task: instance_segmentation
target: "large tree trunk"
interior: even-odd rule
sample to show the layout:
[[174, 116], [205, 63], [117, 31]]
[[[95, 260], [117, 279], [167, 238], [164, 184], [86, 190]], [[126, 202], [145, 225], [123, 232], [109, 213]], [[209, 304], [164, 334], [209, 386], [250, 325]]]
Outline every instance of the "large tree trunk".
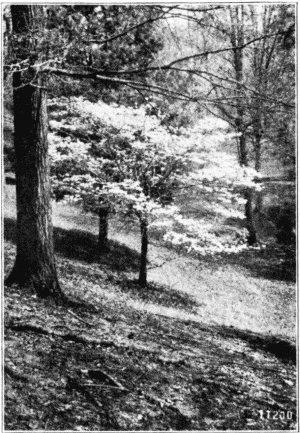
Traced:
[[[60, 301], [65, 298], [61, 291], [57, 276], [54, 254], [51, 209], [51, 197], [48, 158], [48, 142], [47, 137], [48, 127], [45, 85], [44, 79], [36, 76], [35, 71], [29, 68], [25, 73], [15, 72], [13, 76], [14, 98], [14, 143], [16, 159], [16, 188], [17, 210], [17, 252], [15, 264], [6, 281], [7, 286], [17, 282], [21, 286], [30, 286], [34, 288], [39, 297], [51, 296]], [[23, 32], [28, 32], [34, 21], [37, 6], [12, 6], [12, 19], [14, 32], [19, 34]]]
[[141, 235], [141, 250], [140, 267], [139, 278], [138, 282], [141, 287], [146, 287], [147, 283], [147, 265], [148, 243], [148, 223], [146, 219], [141, 219], [140, 223]]

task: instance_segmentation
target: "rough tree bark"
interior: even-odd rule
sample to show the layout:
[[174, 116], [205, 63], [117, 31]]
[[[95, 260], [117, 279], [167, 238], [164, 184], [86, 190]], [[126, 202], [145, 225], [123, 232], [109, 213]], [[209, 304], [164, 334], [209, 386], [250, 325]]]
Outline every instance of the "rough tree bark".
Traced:
[[[26, 72], [14, 72], [13, 77], [14, 127], [15, 133], [14, 143], [16, 159], [16, 190], [17, 212], [17, 252], [14, 267], [5, 282], [8, 286], [17, 282], [20, 286], [33, 287], [39, 297], [52, 297], [57, 301], [65, 300], [58, 281], [54, 254], [51, 203], [51, 197], [48, 158], [48, 142], [47, 138], [48, 128], [45, 83], [45, 79], [37, 75], [33, 68], [29, 68]], [[23, 5], [18, 6], [12, 5], [11, 9], [13, 30], [16, 35], [26, 35], [33, 26], [42, 12], [41, 6]], [[26, 37], [18, 44], [22, 44], [24, 58], [29, 58], [33, 48]]]
[[147, 283], [147, 265], [148, 243], [148, 222], [146, 219], [142, 218], [140, 222], [141, 236], [141, 252], [140, 265], [139, 278], [138, 282], [141, 287], [146, 287]]

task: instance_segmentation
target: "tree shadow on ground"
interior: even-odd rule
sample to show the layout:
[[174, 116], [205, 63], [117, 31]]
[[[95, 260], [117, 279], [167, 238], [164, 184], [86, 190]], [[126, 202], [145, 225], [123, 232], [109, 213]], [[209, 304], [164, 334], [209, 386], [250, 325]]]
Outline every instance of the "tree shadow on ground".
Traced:
[[257, 250], [241, 253], [235, 257], [231, 256], [228, 257], [228, 263], [237, 264], [247, 269], [256, 277], [260, 277], [271, 280], [286, 281], [296, 282], [296, 253], [294, 245], [288, 246], [277, 244], [269, 244], [264, 250], [258, 251]]
[[241, 330], [237, 328], [232, 327], [218, 326], [214, 326], [214, 327], [222, 337], [227, 337], [237, 339], [244, 341], [254, 350], [259, 350], [273, 355], [282, 362], [287, 364], [291, 363], [296, 366], [296, 346], [292, 343], [280, 337], [270, 335], [258, 334], [248, 330]]
[[[237, 264], [251, 271], [254, 276], [274, 280], [296, 282], [296, 244], [292, 242], [288, 244], [278, 243], [276, 240], [278, 231], [273, 223], [272, 223], [266, 218], [260, 217], [258, 222], [258, 216], [256, 216], [256, 227], [259, 239], [266, 243], [266, 247], [261, 250], [248, 250], [235, 255], [228, 256], [228, 263]], [[233, 226], [242, 228], [244, 223], [236, 218], [227, 218], [226, 223]]]
[[[97, 254], [97, 236], [89, 232], [74, 229], [68, 230], [54, 227], [54, 238], [55, 252], [64, 257], [73, 260], [79, 260], [88, 263], [97, 263], [105, 265], [113, 271], [119, 272], [126, 271], [137, 272], [139, 268], [139, 264], [140, 256], [138, 252], [129, 248], [123, 244], [113, 241], [109, 241], [109, 250], [101, 254]], [[129, 294], [134, 298], [145, 303], [149, 302], [171, 308], [178, 308], [190, 311], [196, 311], [199, 305], [195, 300], [188, 295], [158, 284], [148, 283], [147, 287], [143, 289], [135, 281], [122, 279], [117, 281], [119, 288], [124, 292]], [[16, 243], [16, 221], [11, 218], [4, 218], [4, 233], [6, 239]]]
[[108, 240], [108, 250], [101, 253], [98, 252], [98, 240], [96, 235], [86, 231], [75, 229], [68, 230], [55, 227], [54, 230], [54, 240], [55, 252], [67, 258], [84, 261], [88, 263], [96, 262], [97, 263], [106, 265], [115, 271], [131, 271], [135, 272], [138, 270], [140, 257], [139, 253], [131, 249], [125, 245], [112, 240]]
[[221, 265], [230, 265], [239, 266], [248, 270], [255, 277], [271, 280], [292, 282], [296, 282], [296, 250], [295, 245], [286, 245], [275, 243], [268, 244], [264, 249], [251, 249], [232, 254], [220, 254], [217, 261], [215, 257], [201, 257], [201, 263], [209, 265], [213, 269], [217, 269]]
[[131, 298], [136, 299], [144, 303], [151, 303], [170, 308], [174, 308], [196, 313], [199, 307], [199, 303], [190, 295], [157, 283], [152, 282], [148, 282], [146, 287], [142, 288], [137, 281], [127, 280], [118, 280], [118, 285], [122, 292], [129, 294]]
[[[104, 253], [100, 254], [97, 251], [97, 236], [89, 232], [75, 229], [68, 230], [56, 227], [54, 227], [54, 243], [55, 253], [69, 259], [84, 261], [88, 263], [97, 263], [106, 265], [115, 271], [129, 271], [136, 272], [139, 268], [139, 264], [140, 256], [138, 252], [129, 248], [125, 245], [111, 240], [109, 242], [109, 250]], [[9, 218], [4, 218], [4, 235], [6, 239], [16, 243], [16, 223], [15, 219]]]

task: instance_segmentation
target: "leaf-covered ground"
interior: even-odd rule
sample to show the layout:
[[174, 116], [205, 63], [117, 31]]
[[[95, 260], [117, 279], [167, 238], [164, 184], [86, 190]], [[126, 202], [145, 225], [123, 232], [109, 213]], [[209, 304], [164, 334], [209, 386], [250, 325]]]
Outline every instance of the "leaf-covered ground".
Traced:
[[[140, 289], [134, 281], [138, 263], [138, 239], [131, 233], [112, 233], [111, 252], [97, 260], [92, 254], [96, 239], [96, 228], [88, 217], [60, 207], [55, 212], [55, 240], [60, 281], [64, 292], [78, 304], [58, 308], [48, 301], [42, 301], [24, 289], [13, 286], [5, 289], [5, 429], [10, 430], [257, 430], [287, 430], [296, 428], [295, 309], [294, 264], [287, 252], [274, 248], [263, 253], [253, 252], [238, 258], [229, 258], [216, 261], [197, 262], [152, 246], [150, 282], [146, 289]], [[13, 199], [8, 189], [5, 210], [5, 274], [12, 267], [15, 253], [15, 222], [12, 207]]]

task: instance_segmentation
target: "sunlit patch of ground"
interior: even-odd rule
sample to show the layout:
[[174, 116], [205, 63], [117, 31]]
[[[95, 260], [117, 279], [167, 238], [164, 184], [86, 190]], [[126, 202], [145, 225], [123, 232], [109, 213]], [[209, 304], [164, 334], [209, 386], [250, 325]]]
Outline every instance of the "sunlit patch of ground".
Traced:
[[[169, 290], [169, 296], [165, 296], [165, 302], [158, 309], [151, 298], [151, 286], [146, 292], [149, 296], [142, 295], [142, 290], [134, 289], [135, 293], [129, 293], [130, 302], [144, 309], [156, 310], [157, 314], [173, 315], [184, 317], [185, 312], [181, 309], [171, 312], [174, 303], [171, 294], [182, 293], [193, 305], [194, 321], [210, 324], [232, 326], [242, 329], [247, 329], [264, 334], [277, 335], [295, 339], [296, 301], [296, 285], [291, 281], [264, 278], [258, 272], [270, 263], [270, 257], [263, 253], [255, 252], [241, 255], [241, 259], [233, 260], [225, 257], [209, 261], [190, 258], [159, 246], [156, 241], [150, 246], [148, 279], [151, 284], [162, 286]], [[95, 258], [91, 251], [96, 248], [98, 228], [98, 217], [83, 213], [79, 209], [65, 205], [54, 203], [53, 212], [57, 250], [58, 254], [74, 259], [80, 258], [91, 263]], [[109, 234], [112, 251], [99, 259], [101, 264], [124, 275], [124, 279], [135, 280], [138, 274], [140, 239], [139, 232], [121, 230], [119, 225], [117, 231], [112, 223]], [[13, 231], [14, 203], [14, 187], [9, 185], [6, 189], [5, 204], [5, 215], [10, 218], [11, 231]], [[125, 285], [121, 291], [117, 296], [126, 297]], [[155, 292], [152, 298], [158, 295]]]

